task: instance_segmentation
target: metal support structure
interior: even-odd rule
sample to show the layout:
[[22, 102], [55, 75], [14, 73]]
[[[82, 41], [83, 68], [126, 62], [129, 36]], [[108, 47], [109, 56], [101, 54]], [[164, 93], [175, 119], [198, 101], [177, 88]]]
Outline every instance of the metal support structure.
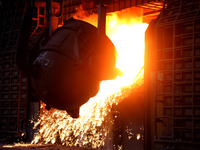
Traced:
[[154, 132], [154, 127], [152, 117], [153, 119], [153, 111], [152, 107], [154, 103], [153, 100], [153, 94], [152, 96], [153, 88], [155, 87], [152, 87], [153, 75], [152, 71], [153, 73], [154, 68], [152, 64], [153, 64], [155, 58], [155, 54], [153, 52], [155, 45], [153, 41], [154, 41], [155, 37], [155, 21], [152, 21], [145, 33], [145, 54], [144, 73], [144, 84], [145, 92], [144, 109], [145, 113], [144, 118], [145, 118], [144, 123], [144, 149], [147, 150], [153, 150], [153, 138], [154, 138], [152, 133]]
[[51, 30], [52, 22], [52, 0], [46, 0], [46, 10], [47, 22], [47, 26], [49, 29], [49, 38], [51, 36], [51, 32], [52, 28]]
[[105, 28], [106, 24], [106, 8], [107, 8], [103, 3], [99, 2], [98, 13], [98, 33], [101, 34], [105, 34], [106, 32]]
[[50, 0], [49, 5], [49, 38], [51, 36], [52, 28], [52, 0]]

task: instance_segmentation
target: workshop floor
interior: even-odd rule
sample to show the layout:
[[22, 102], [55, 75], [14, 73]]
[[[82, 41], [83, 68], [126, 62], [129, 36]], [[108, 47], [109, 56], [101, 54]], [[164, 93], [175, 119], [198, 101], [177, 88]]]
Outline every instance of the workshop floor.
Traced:
[[73, 147], [68, 147], [60, 145], [48, 144], [44, 145], [36, 144], [24, 144], [18, 145], [18, 144], [16, 145], [5, 145], [1, 146], [3, 145], [0, 146], [0, 150], [96, 150], [94, 149], [83, 148]]

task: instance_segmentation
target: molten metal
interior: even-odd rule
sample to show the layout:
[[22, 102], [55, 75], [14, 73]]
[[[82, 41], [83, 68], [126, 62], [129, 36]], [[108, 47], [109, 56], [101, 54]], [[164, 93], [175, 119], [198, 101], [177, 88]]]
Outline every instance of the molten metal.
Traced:
[[[81, 106], [79, 119], [74, 119], [69, 116], [66, 111], [61, 111], [56, 109], [52, 109], [49, 111], [45, 111], [41, 115], [40, 120], [34, 125], [36, 126], [40, 124], [40, 128], [39, 132], [35, 137], [32, 143], [55, 143], [59, 141], [64, 145], [70, 146], [74, 146], [98, 148], [107, 145], [106, 141], [108, 141], [111, 130], [110, 126], [112, 126], [113, 120], [110, 112], [113, 104], [117, 104], [130, 94], [130, 93], [135, 87], [140, 86], [143, 82], [143, 75], [144, 53], [144, 33], [148, 25], [143, 23], [142, 22], [141, 15], [137, 16], [134, 16], [135, 9], [129, 9], [120, 12], [116, 12], [108, 15], [107, 18], [107, 34], [115, 45], [118, 52], [118, 58], [117, 62], [116, 67], [123, 71], [123, 76], [111, 81], [105, 81], [101, 82], [100, 86], [100, 90], [98, 94], [94, 97], [90, 99], [87, 103]], [[96, 24], [97, 16], [93, 15], [88, 18], [84, 18], [85, 21], [92, 22]], [[138, 133], [137, 139], [140, 138]]]

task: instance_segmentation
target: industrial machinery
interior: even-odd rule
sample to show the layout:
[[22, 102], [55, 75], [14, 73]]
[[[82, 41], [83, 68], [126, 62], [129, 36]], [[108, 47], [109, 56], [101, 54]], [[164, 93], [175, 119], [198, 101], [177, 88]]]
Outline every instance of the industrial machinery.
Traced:
[[[105, 56], [111, 56], [114, 64], [114, 50], [109, 51], [110, 55], [105, 54], [104, 50], [96, 46], [101, 42], [93, 37], [99, 38], [99, 31], [104, 32], [101, 26], [97, 28], [91, 27], [94, 32], [83, 29], [79, 36], [74, 25], [85, 24], [80, 26], [91, 26], [79, 20], [70, 19], [60, 28], [53, 33], [54, 25], [49, 18], [53, 17], [57, 17], [57, 21], [56, 25], [61, 25], [62, 21], [67, 19], [76, 12], [77, 8], [81, 5], [89, 14], [96, 14], [98, 11], [97, 7], [93, 0], [54, 0], [50, 6], [49, 0], [35, 0], [35, 7], [33, 0], [29, 0], [26, 10], [24, 16], [28, 19], [21, 25], [21, 17], [23, 14], [26, 0], [15, 1], [9, 0], [5, 1], [0, 1], [0, 17], [2, 21], [0, 23], [0, 125], [0, 139], [14, 137], [21, 137], [22, 133], [26, 133], [26, 138], [31, 138], [32, 131], [29, 126], [28, 120], [33, 117], [34, 113], [39, 111], [39, 100], [48, 96], [48, 93], [56, 94], [58, 91], [63, 93], [65, 100], [61, 101], [58, 97], [53, 100], [53, 96], [49, 96], [52, 100], [46, 102], [48, 106], [67, 110], [74, 117], [78, 116], [78, 106], [71, 106], [76, 101], [68, 97], [64, 90], [71, 89], [69, 83], [74, 82], [73, 86], [75, 90], [80, 92], [83, 89], [88, 91], [87, 97], [94, 95], [98, 90], [98, 84], [101, 80], [106, 79], [102, 71], [104, 64], [94, 58], [99, 57], [101, 61]], [[133, 138], [129, 139], [123, 135], [127, 130], [126, 126], [133, 122], [129, 129], [137, 130], [135, 124], [144, 125], [144, 131], [140, 131], [142, 135], [141, 142], [146, 150], [199, 150], [200, 144], [200, 69], [200, 6], [199, 1], [195, 0], [122, 0], [118, 1], [113, 0], [111, 4], [107, 6], [107, 12], [111, 12], [120, 11], [127, 8], [136, 7], [143, 8], [143, 17], [151, 23], [146, 32], [146, 44], [144, 74], [144, 83], [139, 94], [143, 96], [140, 101], [144, 109], [133, 109], [141, 104], [130, 103], [118, 106], [122, 108], [122, 115], [116, 118], [115, 125], [118, 130], [114, 130], [114, 143], [118, 143], [131, 149], [141, 145], [133, 143]], [[37, 35], [34, 29], [30, 32], [30, 24], [34, 24], [37, 29], [42, 28], [42, 34], [38, 34], [38, 39], [29, 37]], [[71, 45], [70, 52], [55, 47], [63, 46], [69, 36], [71, 42], [65, 46]], [[37, 39], [33, 47], [25, 52], [24, 50], [32, 39]], [[20, 65], [16, 66], [16, 41], [19, 41], [17, 53], [17, 58]], [[32, 87], [40, 95], [36, 99], [32, 93]], [[84, 41], [89, 45], [80, 45], [75, 48], [76, 43], [83, 43], [79, 41]], [[63, 34], [67, 31], [70, 35], [65, 38], [57, 34]], [[69, 108], [61, 104], [66, 101], [71, 103]], [[101, 12], [105, 13], [104, 5], [100, 4]], [[86, 47], [95, 45], [95, 48], [87, 51]], [[110, 46], [114, 48], [107, 37], [104, 37]], [[51, 40], [59, 41], [53, 45], [49, 44]], [[86, 96], [84, 100], [76, 103], [81, 104], [88, 100]], [[50, 74], [55, 67], [57, 69], [54, 74]], [[97, 70], [97, 65], [102, 65], [101, 69]], [[131, 94], [130, 100], [137, 98]], [[144, 113], [145, 119], [138, 116]], [[76, 77], [81, 77], [79, 81], [75, 80]], [[32, 14], [32, 8], [37, 15]], [[109, 77], [113, 78], [117, 75], [114, 74]], [[102, 17], [100, 22], [105, 18], [101, 15]], [[63, 42], [58, 40], [63, 38]], [[58, 88], [58, 84], [63, 85]], [[76, 49], [81, 50], [77, 53]], [[52, 8], [55, 5], [57, 9]], [[29, 81], [32, 77], [32, 83]], [[70, 81], [65, 84], [66, 80]], [[74, 96], [79, 95], [75, 93]]]
[[[27, 65], [23, 66], [28, 56], [26, 56], [26, 48], [24, 45], [24, 37], [27, 37], [26, 32], [31, 24], [31, 20], [30, 19], [33, 6], [29, 6], [24, 17], [23, 27], [21, 31], [22, 35], [19, 41], [18, 49], [17, 62], [20, 69], [24, 70], [30, 75], [33, 89], [37, 96], [46, 103], [49, 108], [53, 107], [58, 109], [67, 110], [70, 115], [74, 117], [79, 117], [79, 107], [98, 93], [99, 85], [102, 80], [106, 80], [115, 79], [120, 72], [115, 66], [116, 64], [116, 51], [113, 44], [105, 34], [105, 30], [102, 32], [92, 25], [83, 21], [78, 20], [71, 18], [65, 21], [64, 25], [54, 31], [52, 35], [50, 30], [48, 34], [43, 34], [40, 40], [38, 40], [39, 46], [32, 51], [31, 58]], [[104, 15], [100, 20], [105, 19], [105, 11], [99, 13]], [[106, 28], [104, 24], [101, 29]], [[26, 38], [26, 42], [28, 42]]]
[[31, 74], [32, 82], [34, 89], [41, 99], [50, 106], [55, 108], [62, 109], [72, 112], [75, 110], [79, 109], [80, 106], [89, 100], [89, 98], [94, 96], [98, 93], [100, 81], [104, 80], [113, 79], [117, 77], [118, 71], [115, 67], [116, 62], [115, 57], [115, 48], [114, 46], [107, 36], [104, 35], [102, 41], [99, 40], [97, 36], [97, 28], [85, 22], [71, 18], [60, 28], [55, 31], [53, 35], [47, 43], [41, 50], [41, 52], [37, 58], [34, 62], [33, 67]]

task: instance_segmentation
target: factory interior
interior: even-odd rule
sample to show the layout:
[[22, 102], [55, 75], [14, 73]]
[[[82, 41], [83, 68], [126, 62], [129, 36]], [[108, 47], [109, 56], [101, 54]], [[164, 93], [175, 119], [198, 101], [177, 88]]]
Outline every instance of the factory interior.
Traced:
[[5, 150], [106, 150], [200, 150], [200, 0], [194, 0], [0, 0], [0, 126], [0, 149]]

